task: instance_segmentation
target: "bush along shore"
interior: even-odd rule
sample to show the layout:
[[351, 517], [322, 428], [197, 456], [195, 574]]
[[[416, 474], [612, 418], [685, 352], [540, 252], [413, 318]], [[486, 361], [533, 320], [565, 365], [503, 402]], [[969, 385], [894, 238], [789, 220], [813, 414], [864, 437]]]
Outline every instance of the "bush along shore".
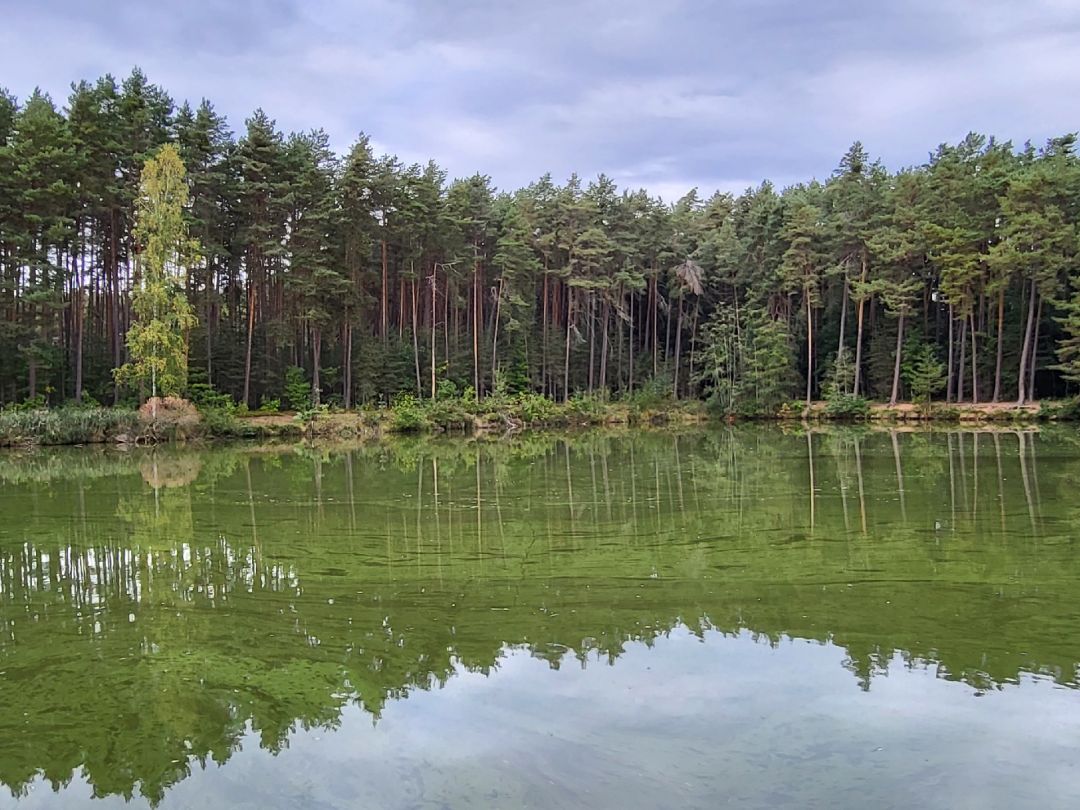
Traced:
[[55, 408], [17, 406], [0, 410], [0, 447], [105, 443], [136, 444], [225, 439], [280, 439], [369, 437], [407, 433], [492, 434], [551, 428], [584, 428], [601, 426], [678, 425], [742, 421], [912, 423], [1025, 423], [1080, 420], [1080, 399], [1031, 403], [1021, 406], [1010, 403], [884, 404], [849, 398], [839, 401], [785, 403], [770, 412], [723, 413], [697, 400], [680, 400], [642, 395], [613, 401], [583, 395], [561, 403], [533, 393], [491, 396], [479, 401], [467, 394], [426, 400], [405, 394], [387, 406], [371, 406], [349, 411], [325, 406], [282, 412], [276, 403], [268, 403], [255, 412], [234, 404], [226, 397], [205, 397], [199, 402], [174, 397], [152, 398], [137, 409], [129, 407], [71, 406]]

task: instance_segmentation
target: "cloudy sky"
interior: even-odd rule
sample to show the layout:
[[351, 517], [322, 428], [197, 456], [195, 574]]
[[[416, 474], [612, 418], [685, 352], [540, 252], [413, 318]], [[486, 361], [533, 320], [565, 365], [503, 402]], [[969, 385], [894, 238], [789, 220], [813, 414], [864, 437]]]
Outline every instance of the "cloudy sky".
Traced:
[[974, 130], [1034, 143], [1080, 127], [1080, 0], [503, 0], [108, 0], [0, 0], [0, 85], [23, 97], [37, 85], [63, 100], [71, 81], [110, 72], [123, 76], [136, 64], [178, 99], [208, 97], [238, 130], [247, 114], [260, 105], [286, 130], [323, 127], [342, 151], [362, 129], [381, 148], [409, 162], [433, 158], [457, 177], [481, 170], [503, 188], [524, 184], [548, 170], [561, 179], [574, 170], [589, 178], [603, 171], [624, 185], [643, 186], [670, 199], [692, 188], [738, 190], [767, 177], [781, 184], [827, 175], [855, 138], [892, 167], [922, 162], [935, 145]]

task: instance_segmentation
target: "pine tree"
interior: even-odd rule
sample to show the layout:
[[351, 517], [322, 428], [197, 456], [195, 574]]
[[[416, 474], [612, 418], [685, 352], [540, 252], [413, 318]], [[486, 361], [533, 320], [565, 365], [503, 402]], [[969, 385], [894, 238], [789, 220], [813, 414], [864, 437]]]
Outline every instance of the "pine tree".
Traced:
[[492, 191], [489, 177], [477, 174], [469, 178], [453, 182], [447, 192], [447, 215], [454, 224], [456, 232], [450, 252], [454, 262], [471, 269], [471, 278], [468, 282], [466, 321], [470, 326], [469, 331], [471, 343], [472, 383], [475, 398], [478, 402], [484, 391], [481, 351], [488, 344], [485, 337], [484, 276], [488, 258], [490, 236], [489, 232], [492, 222]]
[[339, 258], [332, 249], [337, 237], [338, 217], [334, 189], [336, 163], [325, 132], [317, 131], [306, 135], [294, 135], [287, 146], [291, 177], [289, 205], [286, 287], [295, 296], [299, 326], [310, 334], [312, 373], [312, 403], [317, 407], [321, 402], [321, 369], [324, 334], [339, 315], [341, 302], [348, 290], [348, 279], [339, 272]]
[[896, 405], [899, 397], [906, 323], [921, 293], [925, 288], [925, 257], [927, 252], [919, 225], [918, 204], [922, 190], [918, 177], [907, 172], [898, 178], [889, 195], [890, 216], [882, 222], [869, 242], [870, 251], [884, 271], [876, 285], [885, 308], [897, 321], [897, 333], [889, 405]]
[[239, 176], [238, 212], [241, 222], [237, 236], [243, 246], [244, 296], [243, 305], [235, 295], [233, 309], [245, 312], [243, 379], [241, 401], [251, 406], [254, 390], [253, 381], [256, 329], [263, 321], [280, 316], [280, 312], [272, 311], [271, 287], [277, 280], [283, 255], [288, 211], [286, 155], [283, 137], [276, 129], [275, 123], [260, 109], [247, 122], [247, 131], [237, 150]]
[[873, 276], [872, 254], [870, 243], [887, 208], [884, 198], [886, 174], [880, 163], [872, 162], [863, 145], [857, 141], [847, 151], [826, 190], [828, 209], [826, 228], [834, 259], [830, 272], [841, 284], [841, 294], [838, 333], [837, 363], [847, 362], [841, 357], [846, 351], [846, 329], [849, 299], [855, 298], [856, 331], [853, 368], [852, 393], [858, 395], [862, 385], [863, 340], [866, 308], [877, 292]]
[[70, 250], [73, 234], [74, 185], [70, 182], [74, 153], [67, 122], [47, 95], [36, 90], [20, 111], [15, 121], [10, 157], [14, 167], [13, 185], [15, 202], [13, 241], [17, 264], [24, 270], [11, 280], [20, 305], [20, 344], [26, 369], [27, 395], [32, 400], [39, 395], [39, 378], [61, 365], [58, 317], [63, 308], [67, 269], [64, 255]]
[[237, 184], [231, 161], [233, 145], [227, 124], [208, 101], [203, 100], [194, 112], [186, 102], [179, 110], [173, 124], [178, 151], [186, 168], [190, 192], [190, 204], [184, 209], [190, 232], [201, 245], [201, 262], [190, 270], [189, 293], [200, 312], [200, 340], [193, 341], [194, 347], [201, 347], [200, 370], [205, 369], [205, 381], [212, 386], [215, 381], [215, 338], [219, 354], [231, 347], [233, 335], [226, 333], [226, 341], [220, 341], [220, 321], [227, 302], [222, 290], [230, 287], [237, 271], [234, 254]]
[[492, 342], [492, 377], [494, 381], [497, 371], [500, 323], [505, 322], [506, 339], [511, 342], [524, 337], [526, 326], [532, 316], [531, 289], [536, 276], [541, 272], [542, 266], [530, 244], [530, 231], [521, 210], [515, 202], [510, 201], [503, 216], [493, 258], [493, 267], [498, 272]]
[[819, 207], [809, 202], [798, 201], [789, 216], [782, 234], [788, 245], [783, 257], [781, 269], [786, 289], [793, 293], [802, 293], [802, 311], [805, 318], [806, 396], [807, 405], [811, 402], [814, 383], [814, 311], [819, 303], [820, 259], [819, 249], [822, 229], [822, 213]]
[[1062, 278], [1077, 252], [1077, 235], [1076, 224], [1067, 220], [1064, 212], [1054, 198], [1056, 156], [1043, 156], [1014, 179], [1001, 203], [1002, 220], [1001, 237], [991, 250], [991, 263], [1013, 267], [1026, 286], [1027, 311], [1023, 333], [1024, 337], [1019, 359], [1017, 403], [1024, 404], [1034, 394], [1031, 383], [1036, 357], [1036, 332], [1041, 299], [1053, 299], [1061, 288]]
[[919, 343], [907, 352], [904, 364], [904, 377], [915, 402], [923, 404], [929, 410], [933, 395], [939, 392], [944, 387], [946, 380], [946, 369], [944, 364], [938, 359], [932, 346], [926, 343]]

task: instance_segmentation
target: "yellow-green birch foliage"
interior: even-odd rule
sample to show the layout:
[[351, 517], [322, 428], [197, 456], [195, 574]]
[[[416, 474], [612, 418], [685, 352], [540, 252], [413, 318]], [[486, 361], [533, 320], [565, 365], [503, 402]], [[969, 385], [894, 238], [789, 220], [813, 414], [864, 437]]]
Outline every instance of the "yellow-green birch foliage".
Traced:
[[189, 237], [183, 211], [188, 199], [184, 165], [174, 145], [166, 144], [146, 163], [142, 172], [134, 233], [138, 247], [138, 283], [132, 298], [134, 321], [127, 335], [130, 361], [115, 371], [117, 378], [124, 384], [150, 389], [151, 396], [180, 394], [187, 385], [188, 334], [198, 321], [185, 293], [188, 269], [198, 260], [199, 244]]

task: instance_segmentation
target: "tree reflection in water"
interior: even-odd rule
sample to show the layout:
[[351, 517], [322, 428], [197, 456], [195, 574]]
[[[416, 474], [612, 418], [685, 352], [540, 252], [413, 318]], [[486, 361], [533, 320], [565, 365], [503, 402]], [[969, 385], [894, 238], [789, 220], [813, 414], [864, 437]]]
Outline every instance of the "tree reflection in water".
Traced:
[[863, 690], [899, 655], [906, 663], [983, 690], [1018, 681], [1022, 673], [1046, 673], [1062, 686], [1075, 687], [1080, 653], [1075, 614], [1080, 456], [1069, 431], [912, 432], [841, 429], [796, 431], [739, 427], [703, 432], [520, 437], [508, 442], [409, 440], [345, 447], [45, 451], [0, 457], [4, 519], [0, 535], [0, 779], [18, 796], [38, 775], [60, 787], [81, 770], [97, 795], [143, 796], [155, 803], [197, 763], [226, 762], [251, 729], [269, 751], [280, 751], [298, 728], [335, 727], [345, 706], [355, 702], [377, 720], [388, 702], [440, 686], [462, 671], [489, 673], [511, 647], [560, 667], [565, 661], [617, 660], [630, 642], [648, 642], [683, 625], [696, 634], [749, 632], [768, 645], [793, 637], [837, 644]]

